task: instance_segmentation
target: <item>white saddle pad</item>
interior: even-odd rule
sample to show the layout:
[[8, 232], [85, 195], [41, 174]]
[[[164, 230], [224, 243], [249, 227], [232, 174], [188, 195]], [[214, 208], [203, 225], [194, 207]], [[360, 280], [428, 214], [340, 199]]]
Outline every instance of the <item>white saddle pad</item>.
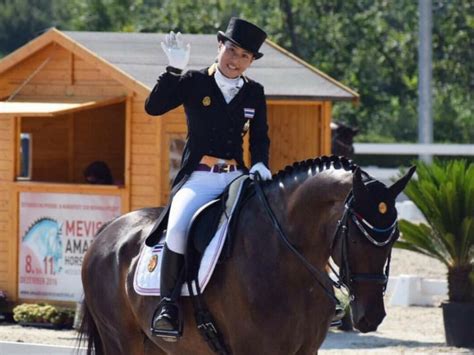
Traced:
[[[146, 296], [155, 296], [160, 295], [161, 254], [164, 246], [164, 237], [156, 246], [152, 247], [144, 246], [141, 251], [134, 277], [134, 289], [138, 294]], [[198, 275], [198, 281], [201, 292], [203, 292], [209, 281], [217, 263], [225, 241], [228, 230], [229, 223], [234, 211], [238, 197], [233, 201], [231, 206], [226, 206], [226, 210], [231, 212], [222, 214], [217, 231], [205, 251], [201, 263]], [[189, 292], [187, 284], [183, 284], [181, 295], [185, 296], [189, 296]], [[236, 184], [238, 189], [237, 196], [241, 193], [243, 182], [246, 178], [240, 178], [240, 184]]]

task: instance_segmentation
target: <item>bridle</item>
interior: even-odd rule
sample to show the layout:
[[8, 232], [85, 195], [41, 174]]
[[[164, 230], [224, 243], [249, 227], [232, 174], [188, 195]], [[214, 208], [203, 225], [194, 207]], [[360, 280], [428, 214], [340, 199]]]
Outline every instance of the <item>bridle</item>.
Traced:
[[[354, 301], [353, 283], [364, 282], [371, 282], [382, 285], [384, 293], [385, 292], [388, 279], [391, 256], [391, 251], [390, 251], [385, 269], [383, 274], [363, 273], [355, 273], [351, 272], [348, 260], [348, 233], [350, 220], [358, 228], [361, 233], [369, 242], [378, 247], [383, 247], [394, 241], [394, 236], [399, 236], [396, 232], [398, 229], [397, 217], [389, 227], [383, 229], [374, 227], [369, 223], [358, 213], [352, 208], [353, 196], [352, 189], [346, 200], [343, 215], [338, 222], [336, 230], [332, 239], [331, 251], [338, 240], [342, 237], [340, 273], [338, 272], [329, 264], [332, 271], [337, 279], [336, 281], [329, 277], [327, 273], [320, 270], [309, 262], [290, 242], [278, 221], [260, 185], [261, 181], [260, 176], [257, 172], [254, 177], [256, 194], [262, 203], [281, 239], [285, 246], [294, 254], [322, 288], [328, 297], [333, 300], [336, 304], [340, 305], [341, 303], [334, 294], [333, 290], [328, 289], [327, 284], [329, 283], [340, 290], [343, 286], [349, 294], [351, 301]], [[381, 243], [371, 236], [374, 233], [386, 233], [389, 232], [389, 237]], [[366, 185], [376, 181], [370, 180]]]
[[[352, 301], [354, 297], [353, 283], [369, 282], [382, 285], [382, 292], [384, 293], [386, 289], [389, 275], [391, 256], [391, 248], [388, 256], [384, 272], [380, 274], [378, 273], [355, 273], [351, 271], [348, 259], [349, 248], [348, 243], [349, 221], [353, 222], [359, 231], [361, 235], [365, 237], [370, 243], [377, 247], [384, 247], [395, 241], [398, 237], [398, 223], [397, 216], [388, 228], [378, 228], [372, 225], [357, 212], [354, 209], [352, 205], [354, 199], [352, 190], [346, 199], [343, 215], [338, 222], [337, 228], [332, 242], [331, 251], [339, 239], [341, 239], [341, 264], [339, 273], [330, 265], [331, 270], [337, 277], [342, 284], [349, 292]], [[388, 237], [384, 240], [380, 242], [373, 237], [373, 234], [388, 233]], [[367, 185], [376, 181], [372, 180], [364, 184]]]

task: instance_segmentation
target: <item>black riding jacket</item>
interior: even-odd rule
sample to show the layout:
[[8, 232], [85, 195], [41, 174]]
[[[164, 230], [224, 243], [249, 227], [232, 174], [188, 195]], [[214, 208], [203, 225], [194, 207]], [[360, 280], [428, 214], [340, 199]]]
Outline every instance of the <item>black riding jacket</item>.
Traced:
[[[235, 159], [242, 170], [247, 170], [243, 160], [243, 137], [248, 129], [252, 165], [260, 161], [268, 166], [270, 139], [269, 141], [264, 88], [258, 83], [243, 76], [244, 84], [232, 101], [227, 104], [214, 78], [214, 74], [217, 67], [215, 63], [210, 67], [199, 71], [193, 70], [188, 71], [183, 75], [176, 75], [168, 71], [159, 76], [157, 83], [151, 92], [145, 103], [145, 111], [151, 115], [161, 115], [183, 104], [187, 121], [188, 133], [180, 169], [173, 183], [172, 196], [187, 178], [195, 170], [204, 154], [225, 159]], [[164, 223], [167, 218], [166, 210], [153, 230], [165, 228]]]

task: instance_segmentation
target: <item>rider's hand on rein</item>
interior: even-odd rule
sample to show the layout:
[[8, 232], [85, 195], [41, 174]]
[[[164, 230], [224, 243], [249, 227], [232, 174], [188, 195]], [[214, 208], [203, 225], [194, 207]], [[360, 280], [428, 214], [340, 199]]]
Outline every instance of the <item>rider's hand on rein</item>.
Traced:
[[254, 176], [257, 172], [260, 176], [260, 180], [264, 181], [266, 180], [270, 180], [272, 179], [272, 175], [270, 171], [263, 163], [259, 162], [259, 163], [254, 164], [251, 168], [249, 172], [250, 176], [250, 179], [254, 180]]

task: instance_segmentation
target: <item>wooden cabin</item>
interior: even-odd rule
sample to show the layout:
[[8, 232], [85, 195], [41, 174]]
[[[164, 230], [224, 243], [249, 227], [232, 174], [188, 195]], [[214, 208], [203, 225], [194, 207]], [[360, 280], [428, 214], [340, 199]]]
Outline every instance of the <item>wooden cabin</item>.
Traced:
[[[184, 110], [180, 107], [160, 118], [147, 115], [144, 110], [144, 102], [160, 73], [164, 71], [167, 61], [159, 43], [164, 39], [164, 34], [131, 33], [66, 32], [51, 29], [9, 55], [0, 61], [0, 288], [13, 300], [42, 299], [65, 302], [78, 300], [77, 293], [62, 297], [61, 289], [50, 298], [48, 292], [23, 291], [22, 281], [45, 283], [64, 282], [53, 278], [33, 279], [39, 274], [49, 272], [55, 275], [67, 269], [65, 264], [59, 269], [53, 268], [53, 259], [36, 260], [41, 266], [32, 267], [30, 255], [22, 251], [33, 222], [46, 219], [41, 214], [56, 213], [52, 208], [69, 208], [68, 216], [84, 213], [84, 220], [62, 221], [62, 236], [67, 239], [68, 233], [76, 233], [74, 238], [85, 234], [89, 239], [98, 222], [94, 221], [86, 234], [90, 205], [97, 200], [101, 210], [111, 212], [110, 216], [145, 207], [163, 205], [168, 199], [170, 182], [177, 169], [186, 133]], [[264, 85], [267, 99], [271, 143], [270, 169], [276, 171], [295, 161], [330, 153], [330, 122], [333, 101], [358, 100], [356, 93], [268, 40], [262, 46], [264, 57], [253, 64], [246, 74]], [[217, 53], [216, 35], [184, 35], [184, 39], [191, 44], [190, 70], [204, 68], [213, 62]], [[108, 185], [86, 183], [83, 173], [86, 166], [93, 161], [105, 161], [110, 168], [116, 183]], [[87, 243], [76, 246], [73, 254], [71, 238], [62, 247], [77, 261], [87, 248]], [[68, 279], [80, 284], [77, 264]], [[67, 205], [82, 209], [81, 213]], [[245, 154], [248, 162], [248, 148]]]

